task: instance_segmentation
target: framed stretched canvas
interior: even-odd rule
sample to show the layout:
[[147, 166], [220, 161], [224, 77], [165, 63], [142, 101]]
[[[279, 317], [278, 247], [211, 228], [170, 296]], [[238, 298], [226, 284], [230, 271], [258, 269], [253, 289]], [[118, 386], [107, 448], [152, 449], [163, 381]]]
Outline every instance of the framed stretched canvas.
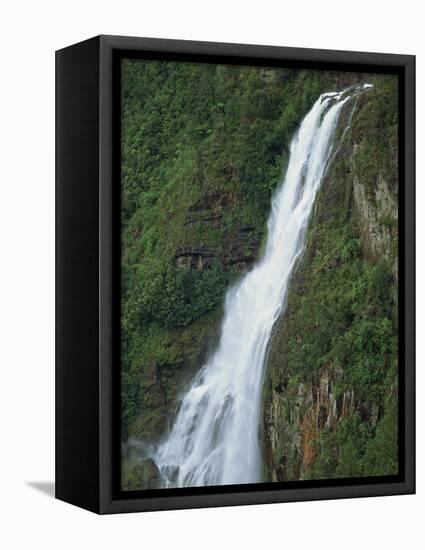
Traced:
[[414, 493], [414, 56], [102, 36], [57, 51], [56, 94], [57, 327], [56, 340], [56, 497], [100, 513]]

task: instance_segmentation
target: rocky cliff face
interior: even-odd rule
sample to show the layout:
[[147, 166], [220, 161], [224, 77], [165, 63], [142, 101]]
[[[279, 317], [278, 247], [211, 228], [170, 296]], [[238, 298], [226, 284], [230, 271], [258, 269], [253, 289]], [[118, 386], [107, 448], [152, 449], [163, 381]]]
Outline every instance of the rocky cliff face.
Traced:
[[[213, 349], [223, 309], [219, 305], [186, 327], [170, 329], [162, 335], [163, 341], [164, 353], [141, 365], [139, 413], [136, 419], [129, 428], [130, 440], [154, 442], [169, 429], [173, 422], [178, 409], [179, 399], [183, 391], [187, 389], [193, 376], [205, 362], [208, 352]], [[174, 254], [174, 263], [176, 270], [207, 273], [218, 264], [232, 279], [247, 270], [257, 257], [260, 243], [257, 232], [242, 219], [239, 223], [234, 223], [229, 231], [223, 221], [229, 218], [231, 210], [240, 208], [241, 197], [217, 190], [207, 190], [196, 203], [189, 208], [184, 220], [184, 232], [179, 245]], [[211, 236], [214, 230], [222, 236], [219, 240], [208, 239], [208, 232]]]
[[[352, 388], [337, 394], [336, 387], [342, 375], [341, 368], [325, 365], [319, 369], [316, 377], [309, 382], [299, 382], [294, 391], [285, 396], [286, 390], [283, 386], [274, 389], [267, 407], [265, 429], [267, 434], [265, 460], [266, 464], [273, 464], [269, 472], [272, 481], [282, 481], [300, 479], [310, 470], [314, 462], [316, 455], [315, 443], [319, 440], [321, 431], [325, 428], [334, 430], [338, 421], [343, 417], [347, 417], [362, 407], [356, 402]], [[375, 409], [372, 421], [376, 424], [377, 418], [377, 412]], [[365, 417], [370, 413], [365, 410]]]
[[[360, 234], [365, 257], [372, 261], [379, 261], [383, 256], [391, 265], [395, 278], [398, 279], [398, 265], [396, 251], [397, 239], [393, 244], [392, 239], [398, 235], [395, 234], [398, 217], [398, 210], [395, 194], [390, 191], [388, 183], [380, 172], [377, 177], [374, 196], [368, 197], [366, 191], [366, 187], [359, 179], [356, 175], [353, 176], [353, 190], [354, 204], [359, 220]], [[355, 163], [356, 152], [356, 148], [353, 149], [353, 163]], [[355, 166], [352, 171], [355, 173]]]
[[[217, 189], [205, 191], [197, 202], [189, 208], [184, 221], [185, 229], [183, 239], [184, 245], [180, 245], [175, 255], [177, 267], [189, 267], [200, 271], [212, 267], [215, 261], [219, 261], [225, 269], [231, 266], [236, 266], [239, 272], [243, 272], [256, 259], [260, 242], [254, 225], [248, 224], [242, 219], [233, 224], [231, 230], [226, 230], [226, 221], [232, 216], [232, 210], [236, 211], [241, 208], [242, 197], [236, 193]], [[204, 241], [209, 241], [208, 234], [214, 231], [220, 232], [223, 238], [209, 245], [205, 245]], [[235, 173], [232, 180], [236, 178]]]
[[[165, 63], [146, 63], [131, 59], [123, 66], [122, 267], [122, 379], [122, 484], [125, 489], [156, 488], [159, 475], [149, 458], [149, 449], [167, 433], [176, 417], [181, 395], [216, 344], [226, 288], [260, 256], [272, 194], [280, 180], [292, 134], [321, 92], [363, 81], [365, 76], [343, 73]], [[264, 388], [264, 438], [266, 479], [295, 479], [320, 473], [317, 465], [325, 460], [325, 450], [331, 448], [329, 465], [342, 455], [334, 436], [351, 429], [358, 435], [365, 421], [375, 437], [384, 416], [391, 433], [391, 418], [385, 412], [385, 400], [395, 386], [394, 364], [388, 368], [395, 350], [384, 350], [379, 336], [393, 329], [385, 298], [376, 296], [375, 287], [388, 288], [387, 270], [380, 264], [382, 257], [396, 275], [397, 238], [396, 215], [397, 172], [395, 163], [396, 133], [384, 130], [396, 126], [392, 81], [374, 77], [375, 91], [359, 101], [353, 121], [320, 194], [304, 259], [294, 277], [286, 314], [276, 326]], [[361, 370], [361, 339], [367, 337], [376, 349], [376, 375], [380, 380], [392, 373], [382, 393], [373, 374]], [[348, 335], [336, 348], [329, 343], [331, 333]], [[354, 298], [349, 308], [340, 295], [329, 296], [334, 288]], [[347, 331], [347, 323], [362, 315], [370, 324], [354, 323], [354, 330]], [[357, 359], [351, 369], [347, 367], [347, 351]], [[365, 312], [365, 300], [374, 305], [374, 314]], [[363, 390], [368, 385], [373, 388], [373, 397]], [[378, 267], [368, 271], [362, 263]]]
[[[320, 191], [308, 234], [305, 254], [294, 273], [285, 310], [274, 331], [264, 386], [264, 413], [263, 436], [265, 463], [264, 479], [276, 481], [367, 475], [391, 474], [397, 472], [397, 322], [395, 308], [397, 297], [397, 172], [396, 87], [386, 76], [374, 80], [374, 89], [358, 99], [348, 130], [343, 133], [349, 122], [351, 106], [347, 108], [340, 120], [338, 150]], [[392, 121], [385, 127], [385, 119]]]
[[[128, 428], [128, 439], [123, 445], [122, 480], [123, 489], [148, 488], [159, 488], [159, 479], [155, 464], [149, 458], [149, 451], [152, 445], [158, 442], [171, 428], [177, 414], [181, 396], [188, 388], [193, 377], [206, 360], [208, 354], [215, 346], [222, 314], [221, 303], [185, 327], [174, 327], [161, 331], [161, 341], [149, 361], [138, 362], [133, 365], [132, 370], [138, 383], [138, 410]], [[195, 273], [201, 277], [210, 273], [219, 266], [227, 282], [239, 276], [248, 269], [258, 256], [260, 244], [259, 232], [243, 216], [227, 224], [233, 213], [240, 211], [243, 197], [234, 193], [207, 188], [198, 200], [186, 210], [182, 233], [173, 255], [175, 273]], [[218, 286], [212, 290], [220, 297], [224, 289]]]
[[270, 197], [277, 184], [288, 155], [288, 144], [295, 128], [331, 79], [330, 73], [203, 64], [127, 61], [122, 66], [122, 180], [121, 215], [122, 237], [121, 290], [121, 429], [123, 456], [123, 484], [127, 488], [140, 488], [142, 476], [140, 461], [170, 428], [175, 418], [181, 396], [215, 344], [226, 290], [233, 281], [249, 268], [259, 255], [270, 207]]

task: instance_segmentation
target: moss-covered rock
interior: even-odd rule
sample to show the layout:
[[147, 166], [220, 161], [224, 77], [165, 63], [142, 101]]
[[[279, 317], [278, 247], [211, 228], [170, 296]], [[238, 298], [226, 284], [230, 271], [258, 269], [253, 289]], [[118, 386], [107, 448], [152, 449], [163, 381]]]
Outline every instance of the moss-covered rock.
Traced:
[[146, 458], [142, 462], [131, 465], [125, 463], [124, 469], [124, 474], [123, 490], [137, 490], [141, 488], [146, 489], [156, 489], [160, 488], [161, 482], [161, 478], [160, 473], [154, 461], [150, 458]]

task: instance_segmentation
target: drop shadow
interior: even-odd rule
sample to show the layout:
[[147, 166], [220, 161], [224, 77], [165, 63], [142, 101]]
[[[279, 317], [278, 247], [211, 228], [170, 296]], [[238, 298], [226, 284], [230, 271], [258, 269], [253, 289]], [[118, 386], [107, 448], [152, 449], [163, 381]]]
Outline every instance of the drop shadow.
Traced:
[[51, 498], [55, 498], [55, 483], [51, 481], [43, 482], [38, 482], [28, 481], [30, 482], [26, 482], [26, 485], [45, 494], [46, 495]]

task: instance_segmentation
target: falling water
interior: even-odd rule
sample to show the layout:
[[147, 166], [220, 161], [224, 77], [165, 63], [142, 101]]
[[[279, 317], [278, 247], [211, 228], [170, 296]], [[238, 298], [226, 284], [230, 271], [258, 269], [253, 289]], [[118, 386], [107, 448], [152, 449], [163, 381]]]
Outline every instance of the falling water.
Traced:
[[259, 434], [262, 380], [267, 349], [273, 327], [283, 308], [292, 270], [303, 249], [306, 229], [315, 198], [332, 152], [333, 136], [342, 106], [368, 84], [348, 91], [322, 94], [304, 119], [291, 144], [289, 162], [284, 180], [273, 199], [268, 225], [268, 239], [263, 257], [226, 295], [224, 317], [217, 349], [195, 378], [183, 399], [174, 425], [166, 440], [160, 445], [154, 457], [162, 476], [164, 487], [200, 486], [257, 482], [261, 480], [261, 454]]

